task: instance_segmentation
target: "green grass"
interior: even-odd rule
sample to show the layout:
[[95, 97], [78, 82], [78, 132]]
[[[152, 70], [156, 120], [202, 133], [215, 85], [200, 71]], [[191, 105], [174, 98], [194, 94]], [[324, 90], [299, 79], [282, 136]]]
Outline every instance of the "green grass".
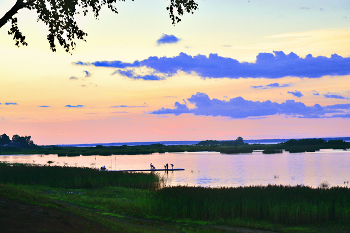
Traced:
[[295, 187], [283, 186], [269, 186], [265, 187], [214, 188], [184, 187], [169, 187], [159, 190], [155, 193], [154, 202], [152, 203], [154, 210], [162, 216], [177, 219], [186, 219], [216, 221], [225, 220], [230, 221], [238, 218], [260, 220], [266, 220], [271, 222], [290, 225], [293, 224], [310, 224], [329, 223], [350, 224], [350, 189], [338, 187], [327, 189], [314, 189], [307, 187], [299, 186]]
[[22, 200], [32, 203], [46, 205], [60, 208], [60, 203], [70, 203], [80, 208], [71, 210], [76, 213], [96, 219], [116, 230], [118, 226], [107, 218], [117, 218], [120, 225], [129, 216], [133, 216], [148, 219], [173, 222], [193, 231], [208, 225], [215, 227], [219, 225], [232, 226], [242, 226], [261, 229], [276, 230], [284, 232], [319, 232], [323, 229], [327, 229], [326, 232], [341, 232], [341, 229], [348, 229], [350, 222], [350, 189], [338, 187], [317, 189], [301, 186], [292, 187], [286, 186], [279, 186], [224, 188], [176, 187], [160, 188], [159, 178], [155, 174], [102, 172], [93, 169], [47, 166], [38, 166], [0, 163], [0, 195]]
[[[76, 215], [81, 216], [99, 223], [111, 229], [111, 232], [148, 232], [152, 233], [163, 232], [213, 232], [221, 232], [223, 231], [212, 229], [207, 229], [200, 224], [192, 223], [174, 223], [148, 219], [139, 219], [126, 216], [115, 212], [115, 210], [108, 212], [110, 204], [107, 200], [114, 201], [110, 194], [115, 187], [92, 189], [74, 190], [59, 188], [49, 188], [44, 186], [28, 185], [0, 184], [0, 195], [10, 199], [14, 199], [29, 203], [58, 209], [64, 212], [68, 212]], [[99, 199], [104, 199], [104, 202], [98, 201], [99, 205], [94, 206], [90, 206], [83, 201], [76, 202], [80, 198], [71, 198], [75, 195], [83, 195], [87, 192], [85, 200], [88, 200], [89, 191], [92, 191], [95, 190], [95, 194], [99, 196]], [[131, 189], [120, 188], [126, 191], [125, 196], [121, 197], [124, 199], [129, 199], [145, 190]], [[63, 201], [74, 205], [68, 205], [62, 202]]]
[[75, 188], [73, 189], [82, 188], [93, 188], [109, 186], [113, 186], [134, 188], [155, 189], [159, 187], [159, 177], [152, 173], [138, 173], [116, 172], [102, 172], [98, 170], [90, 168], [65, 167], [55, 166], [43, 166], [27, 164], [16, 164], [0, 163], [0, 183], [6, 183], [30, 185], [44, 185], [50, 187]]
[[[194, 225], [198, 228], [202, 226], [218, 226], [222, 225], [230, 227], [236, 226], [278, 231], [285, 232], [326, 232], [341, 232], [349, 226], [348, 222], [338, 219], [340, 214], [345, 215], [342, 209], [338, 209], [338, 216], [334, 213], [335, 209], [329, 208], [330, 212], [326, 218], [322, 218], [327, 205], [338, 202], [345, 206], [349, 190], [343, 189], [313, 189], [305, 187], [285, 187], [281, 186], [216, 189], [185, 187], [179, 187], [167, 188], [155, 191], [142, 189], [134, 189], [118, 187], [103, 187], [95, 189], [73, 189], [51, 188], [27, 186], [27, 190], [41, 190], [41, 195], [57, 200], [80, 206], [89, 211], [93, 209], [103, 216], [116, 217], [120, 219], [127, 218], [126, 216], [133, 216], [148, 219], [154, 219], [162, 221], [173, 222], [177, 224]], [[307, 210], [311, 206], [311, 212], [320, 216], [317, 221], [295, 222], [290, 214], [297, 213], [296, 208], [301, 212]], [[338, 201], [340, 195], [343, 199]], [[292, 196], [295, 200], [290, 200]], [[311, 220], [313, 218], [305, 218]]]
[[92, 189], [49, 189], [45, 191], [45, 193], [55, 199], [77, 205], [83, 206], [87, 208], [91, 208], [96, 209], [105, 213], [112, 213], [122, 215], [129, 215], [143, 217], [148, 217], [151, 212], [150, 208], [151, 206], [149, 203], [152, 197], [153, 191], [142, 189], [134, 189], [119, 187], [102, 187], [104, 188]]

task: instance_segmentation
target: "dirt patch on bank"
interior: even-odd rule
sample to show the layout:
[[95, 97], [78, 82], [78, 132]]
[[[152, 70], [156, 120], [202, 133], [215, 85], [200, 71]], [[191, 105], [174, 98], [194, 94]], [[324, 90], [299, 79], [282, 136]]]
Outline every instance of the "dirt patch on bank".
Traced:
[[34, 205], [16, 200], [0, 197], [0, 220], [1, 232], [77, 232], [110, 232], [109, 229], [91, 220], [66, 212], [53, 208]]

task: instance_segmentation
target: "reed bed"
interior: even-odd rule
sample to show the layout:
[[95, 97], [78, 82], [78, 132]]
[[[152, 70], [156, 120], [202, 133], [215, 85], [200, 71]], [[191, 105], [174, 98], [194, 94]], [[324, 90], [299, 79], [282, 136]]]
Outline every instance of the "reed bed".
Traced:
[[155, 192], [152, 206], [152, 210], [159, 215], [173, 219], [186, 219], [210, 221], [228, 221], [240, 219], [265, 220], [283, 224], [314, 224], [332, 222], [344, 224], [350, 224], [350, 189], [346, 188], [338, 187], [327, 189], [313, 189], [309, 187], [299, 186], [294, 187], [286, 186], [266, 186], [264, 187], [256, 186], [254, 187], [222, 188], [177, 187], [170, 187], [164, 188]]
[[265, 154], [272, 154], [283, 153], [283, 151], [284, 150], [280, 149], [266, 148], [268, 149], [264, 149], [262, 153]]
[[241, 147], [222, 147], [222, 148], [220, 147], [215, 149], [215, 151], [217, 151], [221, 153], [227, 154], [231, 154], [248, 153], [252, 153], [253, 151], [253, 147], [247, 146], [243, 146]]
[[286, 142], [272, 145], [264, 144], [252, 144], [250, 145], [246, 144], [237, 146], [224, 144], [220, 145], [165, 145], [159, 144], [130, 146], [106, 146], [98, 145], [94, 147], [62, 147], [54, 146], [46, 147], [36, 146], [32, 148], [6, 147], [0, 147], [0, 155], [21, 154], [58, 154], [59, 157], [65, 156], [72, 157], [83, 155], [83, 156], [98, 155], [104, 156], [115, 155], [132, 155], [141, 154], [145, 155], [155, 153], [176, 152], [215, 151], [228, 154], [251, 153], [255, 150], [273, 150], [271, 149], [280, 150], [284, 149], [292, 153], [301, 153], [306, 151], [309, 152], [316, 151], [322, 149], [345, 149], [350, 148], [350, 143], [339, 140], [331, 140], [327, 142], [322, 139], [305, 139], [295, 140], [293, 139]]
[[88, 168], [67, 167], [53, 166], [43, 166], [27, 164], [16, 164], [0, 163], [0, 183], [6, 183], [30, 185], [42, 185], [52, 187], [69, 188], [73, 189], [88, 188], [94, 188], [108, 186], [113, 186], [146, 189], [155, 189], [159, 187], [159, 178], [157, 175], [150, 173], [138, 173], [116, 172], [99, 171], [99, 170]]

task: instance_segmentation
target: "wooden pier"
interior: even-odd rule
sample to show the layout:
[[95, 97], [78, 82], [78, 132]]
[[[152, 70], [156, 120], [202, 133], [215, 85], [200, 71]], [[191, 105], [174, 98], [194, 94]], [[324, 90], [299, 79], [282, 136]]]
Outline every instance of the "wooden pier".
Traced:
[[148, 172], [163, 171], [182, 171], [186, 169], [180, 168], [175, 168], [173, 169], [147, 169], [131, 170], [106, 170], [104, 171], [115, 172]]

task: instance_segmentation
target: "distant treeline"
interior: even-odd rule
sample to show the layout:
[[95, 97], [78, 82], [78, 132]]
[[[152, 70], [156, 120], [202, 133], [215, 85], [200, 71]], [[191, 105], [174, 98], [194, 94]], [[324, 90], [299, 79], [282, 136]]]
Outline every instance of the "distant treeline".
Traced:
[[1, 135], [1, 141], [4, 137], [7, 143], [0, 144], [0, 154], [4, 155], [11, 154], [58, 154], [58, 156], [85, 156], [98, 155], [102, 156], [117, 155], [126, 155], [147, 154], [173, 152], [191, 152], [210, 151], [228, 154], [251, 153], [254, 151], [259, 150], [266, 154], [272, 154], [281, 153], [285, 150], [291, 153], [314, 152], [321, 149], [345, 149], [350, 148], [350, 143], [340, 140], [311, 139], [300, 139], [298, 140], [292, 139], [282, 143], [274, 144], [250, 144], [244, 143], [243, 137], [239, 137], [235, 140], [229, 141], [224, 141], [208, 140], [202, 141], [195, 145], [165, 145], [158, 143], [149, 145], [129, 146], [125, 145], [119, 146], [106, 146], [98, 145], [94, 147], [61, 147], [53, 145], [51, 146], [37, 146], [30, 140], [30, 136], [21, 137], [15, 134], [12, 141]]
[[350, 143], [346, 142], [342, 140], [329, 140], [319, 139], [313, 138], [315, 139], [300, 139], [298, 140], [292, 139], [282, 143], [274, 144], [266, 146], [262, 146], [259, 144], [255, 144], [251, 146], [255, 146], [255, 149], [262, 149], [264, 153], [268, 154], [275, 153], [282, 153], [282, 150], [288, 151], [290, 153], [294, 153], [313, 152], [318, 151], [321, 149], [340, 149], [345, 150], [349, 148], [350, 148]]
[[12, 136], [12, 141], [9, 136], [5, 134], [1, 134], [3, 135], [0, 135], [0, 146], [5, 147], [3, 146], [14, 147], [18, 147], [25, 148], [32, 147], [36, 146], [31, 139], [31, 136], [21, 136], [17, 135], [17, 134]]
[[279, 144], [283, 144], [287, 146], [293, 146], [314, 145], [346, 145], [347, 143], [343, 140], [330, 140], [328, 141], [320, 138], [318, 139], [314, 138], [312, 139], [298, 139], [300, 140], [292, 139], [287, 141]]
[[235, 140], [220, 141], [214, 140], [207, 140], [199, 142], [197, 145], [202, 146], [214, 146], [212, 145], [219, 146], [236, 146], [243, 145], [245, 144], [243, 138], [241, 137], [239, 137]]

